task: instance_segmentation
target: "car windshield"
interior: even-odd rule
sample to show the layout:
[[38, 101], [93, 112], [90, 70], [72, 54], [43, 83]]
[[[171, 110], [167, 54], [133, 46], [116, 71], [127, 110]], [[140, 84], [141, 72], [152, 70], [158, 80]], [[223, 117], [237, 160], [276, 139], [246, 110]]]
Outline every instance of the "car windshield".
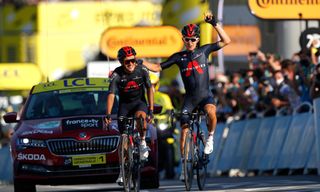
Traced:
[[[31, 95], [31, 97], [27, 107], [25, 111], [25, 119], [30, 120], [34, 119], [49, 118], [63, 117], [83, 115], [105, 115], [106, 111], [106, 104], [107, 96], [108, 92], [104, 91], [85, 91], [81, 92], [61, 93], [57, 91], [53, 91], [51, 92], [44, 92], [36, 94]], [[112, 113], [115, 114], [117, 110], [117, 101], [115, 101]]]

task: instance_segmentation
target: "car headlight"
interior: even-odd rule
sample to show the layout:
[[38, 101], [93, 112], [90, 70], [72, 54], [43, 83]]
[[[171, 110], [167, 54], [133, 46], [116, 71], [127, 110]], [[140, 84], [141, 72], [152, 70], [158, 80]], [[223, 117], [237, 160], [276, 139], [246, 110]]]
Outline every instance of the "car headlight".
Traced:
[[162, 131], [168, 128], [169, 125], [166, 123], [159, 123], [158, 126], [161, 131]]
[[46, 147], [46, 144], [44, 140], [33, 139], [27, 138], [19, 138], [18, 141], [18, 143], [17, 143], [19, 147]]

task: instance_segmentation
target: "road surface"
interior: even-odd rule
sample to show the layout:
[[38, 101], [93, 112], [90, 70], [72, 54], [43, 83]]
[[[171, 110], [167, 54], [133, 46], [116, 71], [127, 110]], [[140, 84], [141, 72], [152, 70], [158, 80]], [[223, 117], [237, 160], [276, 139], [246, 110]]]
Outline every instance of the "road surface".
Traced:
[[[320, 192], [320, 176], [314, 176], [308, 175], [304, 176], [301, 175], [297, 176], [278, 176], [256, 177], [222, 177], [208, 178], [206, 187], [205, 191], [224, 192], [264, 192], [268, 191], [272, 192], [276, 191], [287, 192]], [[68, 185], [58, 186], [41, 186], [37, 185], [37, 191], [40, 192], [99, 192], [122, 191], [122, 188], [115, 184], [97, 184], [95, 185], [74, 185], [66, 186]], [[141, 191], [168, 191], [176, 192], [185, 190], [184, 184], [178, 180], [161, 180], [159, 189], [142, 189]], [[13, 192], [13, 185], [0, 185], [0, 192]], [[195, 180], [191, 191], [198, 191], [197, 185]]]

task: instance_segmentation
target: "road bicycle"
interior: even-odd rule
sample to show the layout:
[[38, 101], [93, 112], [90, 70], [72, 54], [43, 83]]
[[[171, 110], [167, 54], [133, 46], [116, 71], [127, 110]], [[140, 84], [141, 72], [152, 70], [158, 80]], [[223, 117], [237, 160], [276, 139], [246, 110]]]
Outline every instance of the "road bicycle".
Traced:
[[123, 183], [124, 191], [131, 191], [131, 190], [136, 192], [140, 190], [140, 170], [143, 165], [143, 163], [140, 158], [140, 141], [141, 143], [139, 132], [135, 129], [136, 125], [136, 121], [139, 121], [143, 126], [143, 119], [134, 117], [124, 117], [122, 116], [117, 118], [124, 126], [124, 131], [121, 137], [121, 146], [120, 150], [121, 158], [121, 170], [123, 177]]
[[205, 142], [206, 143], [205, 135], [201, 127], [202, 117], [206, 117], [206, 114], [197, 110], [192, 113], [178, 113], [178, 116], [185, 115], [189, 115], [190, 119], [188, 123], [189, 129], [186, 134], [186, 139], [184, 145], [184, 154], [183, 165], [182, 169], [184, 169], [184, 179], [186, 190], [189, 191], [191, 190], [193, 180], [194, 172], [195, 170], [196, 174], [197, 182], [199, 190], [203, 190], [205, 186], [207, 173], [207, 165], [209, 162], [209, 156], [204, 153]]

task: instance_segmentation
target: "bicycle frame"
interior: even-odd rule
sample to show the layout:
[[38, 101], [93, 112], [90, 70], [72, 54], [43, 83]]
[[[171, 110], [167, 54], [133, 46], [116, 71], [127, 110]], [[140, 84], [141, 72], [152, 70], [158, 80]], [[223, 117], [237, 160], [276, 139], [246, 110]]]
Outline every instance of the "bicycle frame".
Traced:
[[140, 138], [139, 133], [135, 128], [135, 120], [141, 120], [141, 118], [131, 117], [119, 117], [118, 120], [123, 121], [124, 121], [124, 125], [125, 127], [124, 131], [121, 137], [121, 147], [120, 151], [121, 157], [121, 169], [123, 177], [123, 183], [124, 191], [131, 191], [131, 187], [134, 191], [139, 191], [140, 189], [140, 171], [141, 165], [139, 145], [140, 145]]
[[188, 123], [189, 129], [187, 133], [186, 132], [186, 137], [184, 145], [184, 166], [182, 167], [184, 170], [185, 186], [187, 191], [191, 190], [194, 173], [194, 169], [196, 170], [197, 180], [198, 186], [200, 190], [204, 189], [206, 179], [207, 169], [206, 167], [209, 161], [208, 156], [204, 154], [205, 137], [201, 127], [202, 116], [206, 115], [201, 112], [194, 112], [196, 113], [184, 114], [179, 115], [189, 115], [190, 119]]

